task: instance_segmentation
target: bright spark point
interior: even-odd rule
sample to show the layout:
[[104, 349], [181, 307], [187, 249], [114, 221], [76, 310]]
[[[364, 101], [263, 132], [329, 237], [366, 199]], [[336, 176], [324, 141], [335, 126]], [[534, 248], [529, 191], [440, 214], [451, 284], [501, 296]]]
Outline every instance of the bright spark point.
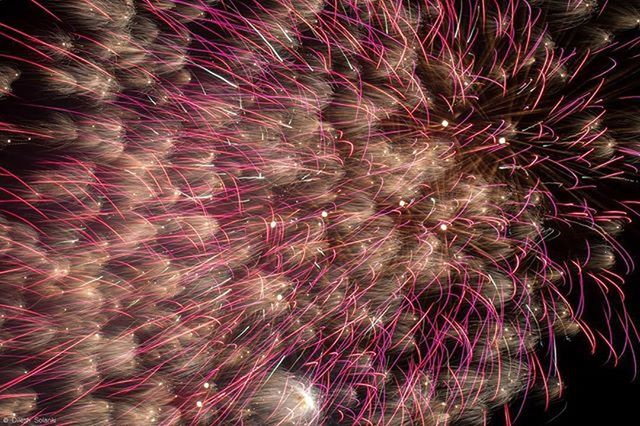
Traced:
[[443, 120], [441, 123], [442, 127], [446, 127], [444, 128], [448, 127], [449, 123], [447, 120]]
[[303, 390], [301, 391], [303, 400], [305, 406], [310, 409], [314, 409], [316, 405], [314, 399], [312, 395], [309, 391]]

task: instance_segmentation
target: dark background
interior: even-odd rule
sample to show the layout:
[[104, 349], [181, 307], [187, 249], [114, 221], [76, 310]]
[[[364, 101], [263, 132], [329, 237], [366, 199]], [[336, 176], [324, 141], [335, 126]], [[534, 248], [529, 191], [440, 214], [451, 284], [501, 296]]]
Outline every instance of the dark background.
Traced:
[[[596, 354], [591, 354], [591, 347], [584, 336], [579, 334], [570, 341], [558, 339], [558, 363], [565, 387], [562, 397], [559, 401], [554, 402], [545, 411], [544, 402], [528, 401], [521, 411], [522, 401], [517, 401], [511, 405], [512, 421], [520, 410], [520, 417], [513, 422], [514, 426], [640, 426], [640, 364], [636, 369], [634, 362], [640, 363], [640, 342], [637, 337], [631, 337], [634, 352], [627, 352], [616, 365], [608, 358], [609, 352], [604, 342], [599, 342]], [[607, 90], [621, 95], [617, 101], [612, 101], [606, 106], [609, 110], [617, 113], [619, 117], [638, 117], [640, 113], [640, 56], [638, 41], [638, 28], [615, 35], [617, 42], [624, 47], [598, 59], [614, 58], [618, 64], [620, 73], [611, 75]], [[626, 279], [623, 287], [626, 297], [626, 307], [636, 327], [640, 328], [640, 213], [625, 209], [634, 223], [625, 225], [625, 231], [618, 239], [635, 264], [635, 270]], [[591, 201], [615, 209], [621, 207], [615, 200], [640, 200], [640, 174], [631, 172], [626, 179], [609, 183], [593, 193]], [[585, 313], [585, 319], [592, 328], [601, 329], [607, 327], [598, 303], [592, 303]], [[637, 0], [608, 0], [608, 7], [619, 5], [640, 5]], [[491, 426], [501, 426], [505, 424], [503, 416], [496, 412], [494, 421], [490, 422]], [[620, 329], [615, 339], [619, 347], [626, 337]], [[555, 34], [558, 39], [573, 40], [573, 34]], [[605, 64], [596, 59], [590, 66], [596, 68]], [[629, 139], [637, 141], [640, 135], [635, 135]], [[613, 129], [622, 123], [610, 123]], [[620, 266], [617, 272], [625, 274]], [[595, 294], [585, 296], [600, 297]]]
[[[637, 379], [635, 373], [633, 356], [629, 353], [622, 357], [616, 367], [611, 360], [607, 360], [609, 352], [604, 344], [600, 344], [596, 353], [592, 355], [590, 345], [582, 335], [577, 335], [570, 341], [558, 340], [558, 363], [566, 387], [561, 400], [553, 402], [546, 411], [543, 401], [531, 401], [526, 403], [519, 418], [515, 420], [514, 426], [640, 426], [640, 365]], [[627, 279], [623, 288], [627, 297], [626, 306], [636, 325], [640, 327], [640, 266], [640, 225], [636, 224], [626, 230], [621, 239], [623, 244], [636, 264], [636, 270]], [[512, 421], [520, 409], [522, 401], [517, 401], [511, 405]], [[501, 426], [507, 424], [497, 412], [491, 426]], [[634, 343], [635, 357], [640, 364], [640, 342], [635, 338]], [[603, 326], [601, 319], [589, 322], [594, 326]], [[624, 336], [619, 329], [617, 341], [621, 342]], [[599, 312], [586, 312], [598, 318]], [[626, 193], [628, 199], [638, 194]]]
[[[634, 378], [633, 364], [631, 358], [627, 357], [615, 368], [611, 362], [605, 364], [606, 358], [604, 353], [592, 355], [586, 341], [579, 337], [571, 342], [561, 343], [558, 350], [559, 362], [566, 386], [562, 400], [555, 402], [545, 412], [544, 403], [538, 402], [529, 402], [520, 416], [515, 422], [515, 426], [539, 426], [543, 425], [560, 426], [640, 426], [640, 382]], [[520, 406], [512, 403], [512, 412], [514, 417]], [[505, 425], [504, 421], [496, 419], [495, 425]], [[637, 275], [635, 285], [639, 285]], [[632, 281], [627, 285], [634, 285]], [[636, 303], [639, 297], [635, 297]]]

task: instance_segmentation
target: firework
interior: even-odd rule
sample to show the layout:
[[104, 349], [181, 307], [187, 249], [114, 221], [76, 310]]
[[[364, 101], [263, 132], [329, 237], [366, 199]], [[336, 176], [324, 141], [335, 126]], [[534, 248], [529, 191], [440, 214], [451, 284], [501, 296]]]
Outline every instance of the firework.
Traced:
[[[67, 425], [419, 425], [486, 424], [518, 397], [558, 398], [564, 385], [556, 364], [556, 340], [581, 333], [595, 346], [607, 347], [615, 359], [632, 350], [638, 335], [624, 307], [623, 282], [634, 263], [615, 238], [635, 215], [636, 200], [620, 195], [636, 178], [640, 128], [636, 76], [640, 21], [640, 5], [630, 1], [561, 0], [459, 1], [359, 0], [23, 0], [0, 8], [0, 417], [23, 423], [55, 421]], [[601, 304], [607, 327], [590, 327], [583, 313]]]

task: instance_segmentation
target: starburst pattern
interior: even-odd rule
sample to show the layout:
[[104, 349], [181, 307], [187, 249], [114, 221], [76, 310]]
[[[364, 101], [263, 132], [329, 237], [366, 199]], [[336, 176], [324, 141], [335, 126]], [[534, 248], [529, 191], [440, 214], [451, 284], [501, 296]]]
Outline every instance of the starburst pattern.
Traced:
[[[0, 416], [23, 421], [51, 418], [64, 425], [418, 425], [485, 424], [519, 395], [542, 395], [547, 401], [561, 395], [563, 383], [556, 365], [556, 339], [583, 333], [593, 345], [607, 346], [615, 360], [632, 349], [638, 335], [624, 308], [623, 282], [634, 263], [615, 238], [634, 217], [638, 201], [616, 195], [637, 179], [639, 119], [637, 82], [640, 11], [636, 3], [575, 0], [265, 0], [24, 0], [2, 8], [0, 22]], [[590, 327], [582, 314], [591, 305], [602, 305], [607, 328]], [[615, 328], [628, 337], [614, 340]]]

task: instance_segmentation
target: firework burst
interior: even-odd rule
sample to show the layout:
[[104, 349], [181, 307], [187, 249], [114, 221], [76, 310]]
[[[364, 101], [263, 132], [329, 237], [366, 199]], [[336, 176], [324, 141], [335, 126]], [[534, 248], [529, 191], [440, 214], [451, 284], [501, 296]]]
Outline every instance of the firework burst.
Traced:
[[[0, 9], [0, 417], [24, 423], [51, 421], [66, 425], [418, 425], [485, 424], [516, 397], [538, 394], [548, 401], [562, 394], [563, 382], [556, 366], [556, 339], [582, 333], [595, 346], [608, 347], [614, 360], [633, 349], [638, 335], [624, 308], [623, 282], [634, 263], [615, 238], [634, 216], [639, 202], [617, 195], [637, 178], [639, 119], [637, 80], [640, 9], [636, 2], [581, 0], [300, 0], [23, 0]], [[589, 327], [584, 311], [602, 305], [606, 328]], [[627, 338], [614, 340], [618, 328]]]

